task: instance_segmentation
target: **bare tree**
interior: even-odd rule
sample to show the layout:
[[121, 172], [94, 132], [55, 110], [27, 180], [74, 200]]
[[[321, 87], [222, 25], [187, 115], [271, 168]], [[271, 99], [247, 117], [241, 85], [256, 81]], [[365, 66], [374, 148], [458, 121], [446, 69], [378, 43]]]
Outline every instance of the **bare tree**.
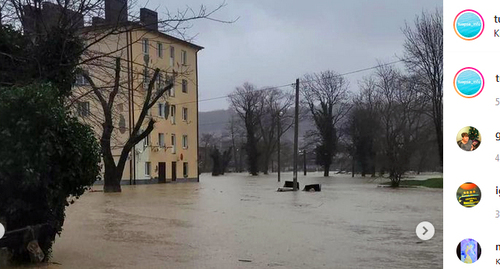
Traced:
[[[125, 166], [130, 153], [133, 147], [146, 137], [153, 131], [155, 121], [152, 117], [147, 117], [149, 111], [165, 93], [174, 87], [175, 73], [172, 79], [169, 80], [164, 87], [156, 88], [155, 85], [160, 73], [160, 69], [156, 69], [151, 80], [148, 85], [142, 104], [139, 117], [131, 128], [131, 132], [122, 148], [117, 164], [113, 157], [113, 151], [111, 146], [112, 140], [111, 138], [115, 127], [113, 117], [115, 99], [121, 88], [121, 58], [116, 58], [114, 81], [113, 87], [110, 90], [109, 87], [101, 87], [96, 84], [89, 74], [84, 73], [83, 75], [90, 85], [101, 106], [104, 117], [102, 124], [102, 133], [100, 139], [101, 148], [105, 167], [104, 174], [104, 192], [120, 192], [121, 188], [120, 184]], [[143, 131], [142, 128], [147, 119], [146, 127]]]
[[259, 126], [264, 108], [262, 95], [262, 91], [257, 90], [255, 86], [249, 83], [245, 83], [242, 87], [237, 87], [236, 89], [228, 98], [231, 105], [231, 108], [235, 110], [237, 114], [244, 123], [246, 134], [246, 151], [248, 158], [249, 172], [253, 175], [258, 175], [258, 159], [261, 154], [258, 149], [258, 143], [260, 139], [259, 130]]
[[353, 108], [350, 112], [349, 122], [348, 125], [349, 135], [352, 143], [351, 156], [353, 159], [353, 175], [354, 173], [356, 164], [360, 165], [362, 177], [369, 173], [374, 176], [376, 171], [375, 166], [376, 162], [377, 142], [380, 135], [378, 131], [380, 127], [378, 112], [376, 109], [375, 98], [376, 100], [375, 85], [375, 81], [373, 77], [369, 77], [360, 82], [360, 93], [353, 98]]
[[230, 138], [233, 152], [234, 171], [241, 172], [240, 162], [242, 164], [242, 156], [241, 152], [245, 141], [244, 140], [245, 132], [244, 128], [243, 123], [240, 118], [232, 114], [229, 123], [227, 124], [226, 129]]
[[337, 130], [339, 122], [344, 118], [350, 109], [348, 86], [348, 82], [343, 77], [332, 71], [327, 71], [317, 74], [305, 75], [302, 81], [301, 94], [303, 95], [316, 126], [316, 134], [319, 140], [316, 150], [316, 163], [324, 167], [324, 176], [329, 176], [329, 171], [332, 160], [335, 154], [338, 138]]
[[263, 158], [262, 159], [262, 171], [264, 174], [268, 174], [269, 164], [270, 163], [272, 154], [276, 151], [278, 140], [278, 136], [280, 136], [288, 130], [293, 124], [291, 113], [286, 113], [293, 104], [293, 96], [283, 92], [275, 88], [267, 88], [262, 90], [263, 103], [264, 109], [262, 113], [261, 120], [259, 121], [260, 133], [262, 137], [261, 150]]
[[[130, 12], [137, 4], [135, 0], [121, 2], [122, 6], [115, 7], [111, 15], [104, 19], [106, 0], [68, 0], [64, 1], [54, 0], [43, 1], [37, 0], [0, 0], [0, 37], [2, 32], [16, 30], [23, 33], [23, 43], [20, 49], [12, 49], [20, 46], [5, 47], [0, 50], [0, 62], [9, 64], [0, 64], [0, 85], [5, 86], [30, 84], [35, 81], [48, 81], [55, 85], [64, 97], [71, 95], [72, 87], [78, 72], [78, 67], [90, 64], [95, 64], [96, 60], [104, 58], [108, 61], [114, 62], [114, 57], [131, 47], [135, 43], [141, 41], [140, 37], [130, 42], [119, 42], [102, 50], [92, 50], [97, 44], [101, 44], [107, 40], [119, 40], [124, 34], [140, 29], [147, 29], [146, 33], [158, 30], [187, 40], [186, 32], [191, 26], [190, 22], [202, 19], [226, 23], [231, 23], [237, 20], [228, 21], [214, 18], [214, 14], [227, 4], [223, 2], [211, 10], [202, 4], [198, 10], [187, 7], [174, 13], [167, 12], [156, 22], [146, 22], [139, 19], [135, 12]], [[114, 69], [113, 62], [110, 69]]]
[[[189, 22], [201, 19], [228, 22], [213, 18], [213, 14], [223, 7], [224, 3], [209, 11], [204, 5], [197, 11], [188, 7], [175, 13], [164, 13], [165, 18], [149, 23], [128, 12], [135, 3], [124, 1], [115, 17], [103, 19], [105, 0], [72, 0], [64, 1], [52, 0], [43, 2], [38, 0], [0, 0], [2, 11], [2, 30], [6, 22], [16, 29], [23, 29], [23, 36], [31, 42], [28, 51], [0, 51], [0, 60], [6, 58], [17, 66], [28, 63], [21, 73], [16, 69], [11, 70], [13, 65], [0, 65], [0, 73], [4, 72], [28, 74], [24, 77], [18, 75], [13, 82], [0, 75], [0, 85], [9, 85], [29, 83], [39, 80], [52, 82], [59, 90], [63, 101], [67, 104], [67, 108], [78, 106], [81, 99], [93, 99], [102, 107], [102, 111], [91, 115], [85, 121], [96, 127], [103, 151], [105, 191], [120, 191], [120, 183], [125, 161], [129, 156], [130, 151], [135, 152], [135, 145], [149, 134], [153, 128], [154, 120], [147, 114], [163, 94], [172, 87], [174, 81], [169, 81], [165, 85], [155, 86], [166, 80], [161, 76], [168, 71], [173, 74], [172, 70], [156, 70], [149, 81], [151, 68], [147, 63], [139, 64], [128, 57], [133, 44], [142, 40], [141, 33], [145, 35], [152, 32], [169, 33], [186, 40], [185, 30], [189, 28]], [[138, 107], [141, 112], [138, 119], [129, 120], [131, 126], [126, 127], [126, 121], [118, 110], [132, 98], [128, 106], [130, 115]], [[76, 78], [79, 74], [90, 84], [85, 91], [80, 87], [74, 87]], [[134, 87], [133, 83], [140, 76], [147, 76], [149, 80]], [[193, 71], [185, 67], [178, 67], [179, 74], [186, 76]], [[112, 152], [117, 149], [121, 150], [119, 160], [115, 163]], [[131, 32], [138, 33], [138, 38], [132, 38]], [[136, 91], [140, 87], [148, 90]], [[133, 21], [128, 21], [129, 16]], [[114, 132], [117, 128], [120, 132]]]
[[408, 69], [422, 85], [419, 89], [423, 93], [430, 104], [429, 108], [425, 110], [432, 118], [435, 129], [438, 148], [440, 156], [441, 166], [443, 161], [443, 107], [442, 103], [443, 97], [443, 40], [442, 11], [437, 10], [433, 13], [427, 13], [423, 12], [421, 16], [416, 17], [414, 23], [414, 29], [407, 24], [403, 30], [406, 40], [404, 44], [405, 55], [403, 59]]
[[201, 148], [203, 149], [204, 157], [203, 155], [202, 166], [203, 172], [204, 172], [208, 171], [209, 167], [209, 157], [211, 149], [211, 148], [214, 144], [216, 139], [214, 134], [212, 133], [202, 133], [200, 138]]
[[408, 169], [410, 165], [410, 158], [420, 146], [428, 146], [422, 143], [425, 138], [424, 132], [427, 118], [422, 113], [425, 107], [424, 96], [419, 90], [417, 84], [413, 78], [403, 76], [393, 68], [388, 66], [382, 66], [377, 69], [376, 76], [376, 81], [374, 85], [375, 96], [374, 101], [380, 119], [381, 142], [385, 159], [384, 165], [389, 171], [389, 175], [393, 187], [398, 187], [402, 176]]

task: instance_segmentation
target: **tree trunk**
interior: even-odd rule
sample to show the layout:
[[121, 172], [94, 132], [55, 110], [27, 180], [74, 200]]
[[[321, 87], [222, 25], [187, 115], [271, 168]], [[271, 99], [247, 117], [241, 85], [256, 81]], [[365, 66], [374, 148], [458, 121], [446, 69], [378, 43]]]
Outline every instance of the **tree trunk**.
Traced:
[[436, 126], [436, 130], [438, 146], [439, 153], [440, 157], [440, 163], [442, 168], [443, 164], [443, 133], [442, 126], [437, 124]]
[[268, 175], [269, 173], [268, 174], [269, 166], [269, 159], [270, 159], [268, 155], [266, 153], [266, 156], [264, 156], [263, 164], [263, 168], [262, 170], [263, 174]]
[[257, 149], [257, 142], [254, 136], [254, 135], [253, 131], [248, 131], [247, 152], [248, 158], [249, 170], [250, 174], [254, 176], [258, 175], [258, 163], [259, 153]]
[[107, 168], [105, 169], [104, 180], [104, 192], [108, 193], [117, 192], [121, 192], [121, 183], [120, 185], [122, 174], [117, 167], [112, 167], [114, 168]]
[[352, 176], [350, 177], [354, 177], [355, 173], [355, 159], [353, 156], [352, 161], [352, 165], [351, 163], [352, 167], [351, 168], [352, 172]]
[[391, 187], [395, 188], [399, 187], [401, 178], [401, 174], [400, 174], [397, 172], [391, 172], [390, 175], [391, 183]]
[[329, 166], [331, 165], [324, 165], [324, 177], [329, 177], [329, 171], [330, 167]]
[[104, 139], [101, 138], [101, 145], [103, 154], [104, 168], [105, 166], [104, 175], [104, 192], [121, 192], [121, 188], [120, 184], [124, 166], [120, 171], [120, 166], [117, 167], [114, 160], [111, 149], [106, 141], [109, 141], [110, 134], [112, 129], [108, 127], [103, 134]]
[[114, 159], [110, 150], [103, 150], [103, 157], [105, 165], [104, 182], [104, 192], [121, 192], [121, 181], [127, 160], [126, 155], [127, 157], [131, 149], [128, 147], [126, 145], [122, 151], [122, 156], [120, 156], [120, 160], [118, 161], [118, 165], [115, 165]]

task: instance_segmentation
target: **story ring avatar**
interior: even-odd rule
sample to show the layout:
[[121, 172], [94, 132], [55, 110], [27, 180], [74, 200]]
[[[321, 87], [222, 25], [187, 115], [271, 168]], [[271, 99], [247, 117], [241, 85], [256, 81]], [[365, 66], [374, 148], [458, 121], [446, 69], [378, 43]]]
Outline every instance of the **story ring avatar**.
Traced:
[[454, 24], [454, 28], [455, 32], [458, 36], [464, 40], [471, 41], [477, 39], [483, 33], [484, 29], [484, 20], [482, 16], [476, 11], [471, 9], [467, 9], [462, 11], [455, 17]]
[[466, 67], [458, 71], [454, 78], [454, 87], [456, 92], [461, 96], [465, 98], [473, 98], [477, 96], [481, 93], [484, 88], [484, 78], [480, 71], [474, 68], [470, 67]]

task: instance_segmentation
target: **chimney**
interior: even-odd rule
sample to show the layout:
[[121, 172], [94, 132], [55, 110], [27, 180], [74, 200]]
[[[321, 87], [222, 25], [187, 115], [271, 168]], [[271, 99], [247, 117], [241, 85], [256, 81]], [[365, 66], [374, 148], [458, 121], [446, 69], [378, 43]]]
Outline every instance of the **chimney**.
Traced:
[[112, 24], [116, 24], [120, 22], [124, 22], [128, 21], [128, 13], [127, 0], [105, 0], [105, 21], [108, 23]]
[[64, 27], [71, 27], [82, 28], [84, 25], [84, 20], [83, 15], [79, 13], [69, 9], [65, 9], [60, 5], [45, 1], [46, 2], [42, 2], [42, 16], [43, 22], [48, 28], [52, 27], [57, 26], [61, 19]]
[[140, 21], [144, 26], [146, 28], [150, 30], [157, 31], [158, 31], [158, 16], [157, 12], [151, 10], [146, 8], [141, 8], [140, 11]]

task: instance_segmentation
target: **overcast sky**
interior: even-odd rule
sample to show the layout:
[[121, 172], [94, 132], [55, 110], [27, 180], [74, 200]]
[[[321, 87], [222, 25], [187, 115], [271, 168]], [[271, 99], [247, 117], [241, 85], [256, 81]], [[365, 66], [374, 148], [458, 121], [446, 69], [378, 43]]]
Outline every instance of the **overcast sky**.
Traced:
[[[423, 11], [442, 10], [442, 0], [348, 0], [344, 1], [334, 0], [287, 1], [267, 0], [226, 0], [226, 6], [213, 16], [218, 19], [229, 20], [239, 18], [235, 23], [227, 24], [204, 20], [195, 22], [187, 34], [195, 37], [193, 42], [206, 48], [198, 53], [200, 112], [228, 108], [228, 103], [226, 99], [207, 101], [202, 100], [226, 95], [245, 82], [251, 82], [259, 87], [281, 85], [291, 83], [305, 74], [327, 70], [333, 70], [341, 74], [377, 65], [377, 60], [389, 62], [398, 60], [397, 56], [401, 56], [404, 39], [401, 29], [406, 22], [412, 24], [415, 16]], [[160, 18], [167, 7], [171, 12], [188, 6], [198, 10], [202, 3], [211, 10], [223, 2], [216, 0], [195, 0], [173, 1], [150, 0], [146, 7], [158, 10]], [[346, 76], [350, 83], [351, 90], [356, 91], [358, 87], [357, 81], [371, 72], [367, 71]]]

